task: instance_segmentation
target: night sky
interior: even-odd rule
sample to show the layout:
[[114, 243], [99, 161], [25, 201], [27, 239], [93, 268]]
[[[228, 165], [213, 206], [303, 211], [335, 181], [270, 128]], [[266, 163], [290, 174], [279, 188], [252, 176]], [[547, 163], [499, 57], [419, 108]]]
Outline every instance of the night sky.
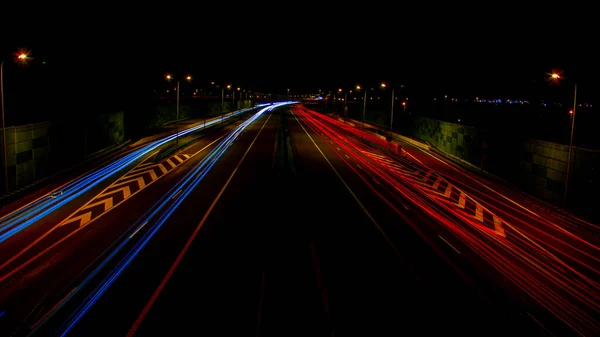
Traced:
[[[439, 95], [443, 93], [466, 96], [525, 97], [545, 92], [545, 73], [560, 69], [568, 80], [561, 84], [564, 88], [578, 82], [581, 100], [594, 102], [600, 89], [600, 76], [594, 44], [583, 44], [562, 35], [543, 40], [544, 34], [516, 34], [509, 32], [504, 36], [474, 35], [467, 31], [411, 38], [375, 32], [367, 37], [354, 31], [343, 39], [341, 34], [273, 35], [251, 35], [230, 40], [223, 35], [194, 33], [176, 38], [177, 34], [168, 28], [160, 36], [141, 29], [133, 33], [99, 35], [82, 34], [75, 28], [66, 34], [52, 35], [48, 32], [39, 32], [3, 42], [1, 54], [8, 64], [5, 79], [7, 91], [33, 92], [32, 100], [45, 104], [39, 97], [52, 97], [50, 106], [62, 105], [71, 100], [84, 106], [88, 98], [93, 97], [99, 109], [114, 102], [131, 104], [162, 85], [165, 72], [183, 75], [189, 73], [199, 82], [231, 83], [251, 90], [284, 93], [288, 87], [293, 92], [315, 92], [319, 89], [334, 90], [339, 87], [372, 86], [383, 81], [391, 85], [405, 84], [421, 95]], [[33, 59], [27, 68], [16, 68], [12, 62], [12, 54], [18, 48], [31, 49]], [[552, 44], [552, 40], [564, 42]]]

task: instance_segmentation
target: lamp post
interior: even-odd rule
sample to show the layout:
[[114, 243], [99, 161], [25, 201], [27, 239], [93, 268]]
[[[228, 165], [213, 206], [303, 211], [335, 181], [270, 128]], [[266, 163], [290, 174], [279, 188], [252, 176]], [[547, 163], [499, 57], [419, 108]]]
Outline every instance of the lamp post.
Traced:
[[[568, 185], [570, 174], [570, 169], [572, 152], [575, 120], [576, 113], [577, 93], [577, 85], [578, 84], [574, 83], [574, 89], [573, 108], [569, 112], [571, 116], [571, 123], [570, 140], [568, 154], [567, 164], [567, 168], [565, 180], [565, 188], [563, 198], [563, 207], [566, 207], [567, 203], [567, 199]], [[550, 74], [551, 80], [557, 81], [563, 78], [561, 75], [557, 73]]]
[[[6, 135], [5, 114], [4, 87], [4, 59], [0, 63], [0, 94], [1, 116], [1, 120], [3, 143], [3, 162], [5, 186], [5, 193], [8, 194], [9, 190], [8, 170], [7, 159]], [[16, 61], [25, 64], [30, 58], [28, 51], [20, 51], [16, 54]]]
[[[176, 98], [176, 147], [178, 147], [179, 123], [179, 110], [180, 102], [179, 104], [180, 98], [180, 82], [179, 77], [176, 81], [176, 89], [177, 93]], [[174, 77], [170, 74], [166, 74], [165, 77], [167, 81], [171, 81]], [[186, 75], [184, 80], [191, 81], [192, 79], [191, 75]]]
[[[221, 113], [221, 126], [223, 126], [224, 110], [224, 100], [225, 96], [224, 92], [225, 88], [222, 88], [222, 96]], [[227, 89], [231, 89], [231, 85], [230, 84], [226, 86]]]
[[577, 84], [574, 84], [574, 99], [573, 108], [571, 111], [572, 118], [571, 119], [571, 123], [570, 142], [569, 146], [568, 157], [566, 177], [565, 184], [564, 199], [563, 203], [566, 208], [567, 200], [567, 193], [570, 171], [571, 158], [573, 143], [574, 130], [576, 111], [577, 89]]
[[347, 117], [347, 91], [344, 91], [344, 122]]
[[[361, 129], [364, 129], [365, 120], [366, 110], [367, 95], [367, 91], [365, 88], [364, 92], [363, 103], [362, 123]], [[356, 90], [360, 90], [362, 89], [360, 85], [356, 85]]]
[[[233, 111], [236, 111], [235, 102], [235, 91], [233, 91], [232, 98], [232, 112], [230, 113], [233, 113]], [[236, 91], [240, 91], [242, 89], [239, 87], [237, 87]], [[241, 91], [240, 94], [239, 101], [241, 101]]]
[[391, 107], [391, 111], [390, 128], [390, 137], [392, 136], [393, 130], [393, 125], [394, 107], [395, 91], [396, 90], [392, 89]]

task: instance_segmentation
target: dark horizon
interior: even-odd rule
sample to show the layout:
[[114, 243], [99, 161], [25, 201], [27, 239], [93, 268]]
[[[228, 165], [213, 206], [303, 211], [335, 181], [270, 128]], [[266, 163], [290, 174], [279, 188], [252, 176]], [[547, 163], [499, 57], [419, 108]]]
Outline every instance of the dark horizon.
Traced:
[[[313, 51], [291, 53], [276, 57], [272, 55], [261, 53], [259, 45], [249, 49], [241, 45], [238, 51], [232, 47], [211, 49], [191, 46], [185, 49], [170, 51], [161, 44], [123, 46], [110, 40], [98, 41], [91, 40], [86, 43], [69, 45], [68, 41], [54, 41], [43, 43], [25, 43], [5, 44], [0, 52], [7, 68], [13, 53], [21, 48], [30, 50], [33, 57], [32, 64], [45, 61], [59, 82], [73, 83], [73, 79], [85, 79], [86, 84], [95, 87], [122, 87], [128, 90], [158, 85], [166, 72], [193, 74], [197, 80], [222, 82], [245, 86], [253, 90], [285, 93], [287, 87], [297, 92], [314, 92], [343, 86], [350, 87], [357, 84], [386, 82], [445, 91], [455, 95], [527, 95], [533, 84], [543, 83], [547, 73], [554, 70], [561, 71], [568, 82], [578, 83], [584, 97], [600, 88], [597, 69], [585, 54], [576, 57], [565, 57], [566, 53], [533, 53], [526, 49], [499, 48], [495, 51], [472, 47], [452, 51], [439, 47], [433, 47], [428, 50], [403, 51], [395, 53], [369, 54], [364, 51], [346, 56], [332, 51], [317, 52]], [[436, 51], [444, 52], [444, 57], [431, 54]], [[240, 50], [248, 50], [245, 55]]]

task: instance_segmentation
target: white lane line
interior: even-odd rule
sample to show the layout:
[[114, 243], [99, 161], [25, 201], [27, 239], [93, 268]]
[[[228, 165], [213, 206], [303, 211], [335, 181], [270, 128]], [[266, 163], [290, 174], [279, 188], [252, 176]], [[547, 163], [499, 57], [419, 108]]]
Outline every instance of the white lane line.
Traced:
[[303, 129], [305, 133], [322, 156], [329, 166], [339, 179], [358, 205], [373, 224], [379, 231], [386, 241], [398, 256], [401, 256], [397, 248], [379, 224], [354, 192], [343, 178], [339, 172], [334, 166], [314, 140], [303, 125], [295, 114], [293, 114], [294, 118]]
[[442, 240], [455, 251], [459, 254], [461, 254], [460, 251], [451, 244], [445, 239], [439, 235], [437, 236]]
[[137, 228], [136, 231], [129, 237], [130, 239], [138, 233], [148, 222], [147, 221], [144, 223], [139, 227], [138, 226], [138, 230]]

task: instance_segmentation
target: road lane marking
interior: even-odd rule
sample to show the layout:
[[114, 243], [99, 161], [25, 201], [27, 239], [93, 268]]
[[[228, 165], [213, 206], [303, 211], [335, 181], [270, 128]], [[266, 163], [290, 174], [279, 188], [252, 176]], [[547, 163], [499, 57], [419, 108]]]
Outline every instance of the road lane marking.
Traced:
[[[435, 196], [439, 195], [449, 200], [455, 206], [463, 211], [483, 225], [486, 230], [491, 230], [500, 236], [505, 237], [505, 232], [503, 226], [503, 221], [499, 219], [496, 215], [473, 198], [454, 186], [447, 180], [440, 176], [433, 170], [426, 168], [414, 168], [410, 166], [405, 166], [404, 169], [397, 170], [392, 166], [391, 170], [398, 173], [412, 181], [417, 183], [416, 187], [422, 188], [426, 188], [427, 195], [431, 193]], [[384, 167], [388, 168], [396, 163], [387, 157], [376, 153], [365, 151], [361, 151], [367, 156], [375, 159], [375, 161]], [[442, 183], [446, 184], [443, 195], [438, 189], [440, 185], [444, 188]], [[405, 171], [409, 168], [414, 171]], [[467, 203], [472, 206], [474, 207], [467, 207]], [[438, 177], [433, 180], [432, 177]]]
[[130, 240], [132, 238], [149, 222], [147, 221], [145, 222], [134, 231], [134, 233], [132, 233], [129, 237]]
[[541, 327], [551, 336], [557, 336], [554, 334], [532, 315], [531, 313], [527, 312], [527, 315], [536, 323]]
[[49, 192], [33, 200], [11, 212], [0, 217], [0, 222], [4, 219], [9, 217], [15, 213], [46, 197], [55, 198], [57, 193], [60, 192], [60, 195], [62, 195], [62, 188], [81, 178], [94, 172], [97, 170], [97, 167], [104, 167], [108, 163], [112, 161], [116, 161], [116, 160], [125, 156], [131, 152], [135, 149], [130, 149], [122, 154], [121, 156], [116, 158], [112, 157], [107, 159], [98, 165], [97, 164], [96, 168], [91, 169], [84, 173], [70, 180], [55, 188]]
[[345, 156], [347, 159], [351, 159], [350, 158], [346, 153]]
[[267, 118], [252, 142], [223, 186], [192, 234], [178, 255], [176, 259], [146, 304], [126, 335], [126, 337], [132, 337], [143, 320], [152, 307], [153, 305], [171, 277], [194, 240], [223, 194], [237, 172], [242, 163], [248, 154], [272, 115], [273, 114], [269, 114], [268, 118]]
[[[191, 155], [176, 154], [159, 163], [146, 163], [143, 168], [135, 167], [106, 188], [95, 197], [60, 223], [59, 226], [63, 226], [74, 223], [82, 227], [88, 225], [112, 209], [118, 206], [128, 199], [170, 172], [190, 158], [201, 152], [213, 144], [221, 138], [221, 137], [204, 147], [199, 151]], [[112, 203], [111, 207], [106, 207], [100, 212], [94, 207], [103, 200], [110, 200]], [[79, 215], [87, 213], [89, 214], [83, 217]]]
[[502, 220], [501, 220], [494, 215], [493, 216], [493, 220], [496, 232], [500, 233], [503, 236], [505, 236], [505, 233], [502, 224]]
[[78, 287], [75, 287], [58, 302], [37, 321], [32, 325], [30, 326], [30, 330], [33, 329], [41, 322], [51, 313], [65, 301], [77, 288]]
[[442, 240], [455, 251], [459, 254], [461, 254], [461, 252], [456, 248], [440, 235], [437, 236]]
[[438, 177], [432, 187], [434, 188], [432, 189], [437, 189], [439, 185], [442, 180], [442, 177]]
[[483, 222], [483, 208], [481, 204], [477, 203], [476, 204], [476, 211], [475, 218], [478, 220]]
[[466, 199], [466, 195], [461, 191], [460, 193], [459, 200], [457, 204], [458, 207], [462, 209], [466, 208], [465, 207]]
[[179, 195], [182, 191], [183, 190], [180, 190], [174, 195], [173, 196], [171, 199], [175, 199], [175, 197]]
[[399, 257], [400, 254], [396, 247], [378, 223], [360, 200], [353, 191], [330, 161], [308, 132], [302, 123], [300, 122], [295, 113], [292, 112], [293, 116], [301, 127], [322, 156], [339, 179], [348, 191], [358, 205], [363, 211], [369, 219], [379, 231], [384, 238]]
[[[2, 282], [20, 270], [33, 262], [46, 253], [83, 229], [86, 226], [79, 226], [72, 231], [24, 262], [7, 273], [1, 276], [0, 277], [0, 282]], [[0, 265], [0, 271], [17, 259], [32, 248], [41, 241], [52, 233], [62, 225], [59, 223], [32, 242], [12, 257]], [[84, 222], [88, 225], [99, 217], [91, 219], [92, 214], [88, 212], [85, 212], [78, 216], [81, 216], [80, 222]], [[190, 156], [193, 157], [202, 152], [228, 134], [224, 134], [195, 153]], [[103, 213], [106, 214], [120, 205], [120, 203]], [[85, 217], [91, 217], [88, 219]]]
[[452, 187], [453, 188], [451, 184], [448, 184], [444, 194], [445, 197], [448, 198], [450, 197], [452, 191]]
[[531, 214], [541, 218], [542, 217], [538, 214], [523, 206], [517, 202], [488, 186], [477, 179], [473, 179], [463, 172], [459, 170], [442, 160], [438, 158], [430, 153], [423, 150], [424, 149], [418, 149], [423, 153], [437, 160], [447, 166], [451, 168], [455, 171], [472, 180], [489, 190], [497, 194], [503, 198]]

